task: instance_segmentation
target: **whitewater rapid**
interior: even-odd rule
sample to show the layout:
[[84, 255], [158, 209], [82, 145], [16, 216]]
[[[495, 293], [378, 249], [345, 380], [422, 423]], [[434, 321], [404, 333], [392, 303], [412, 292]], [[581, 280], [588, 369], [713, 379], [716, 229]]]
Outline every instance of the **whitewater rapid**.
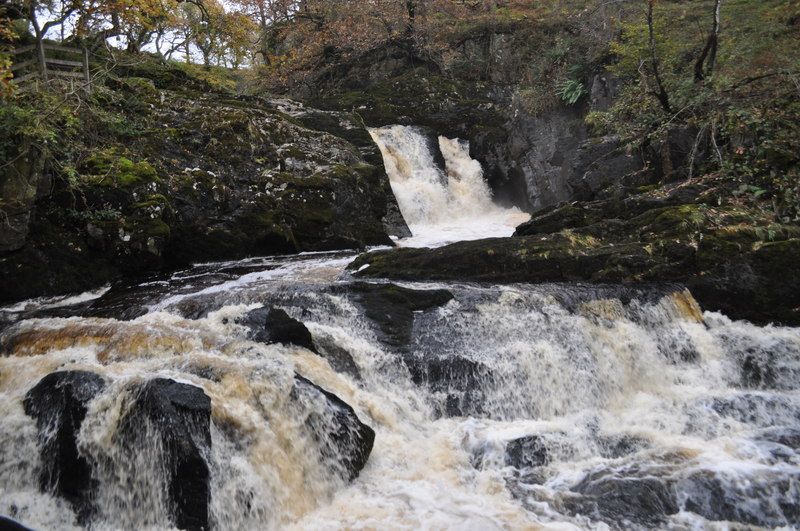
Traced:
[[[35, 529], [80, 529], [83, 523], [72, 504], [40, 485], [44, 464], [39, 448], [54, 436], [25, 412], [25, 397], [45, 376], [61, 371], [88, 371], [108, 383], [89, 403], [75, 442], [99, 487], [90, 529], [174, 529], [166, 492], [164, 450], [157, 436], [128, 441], [119, 435], [145, 384], [165, 378], [210, 398], [209, 444], [201, 456], [208, 469], [208, 514], [210, 529], [691, 529], [796, 528], [800, 523], [800, 329], [735, 322], [718, 313], [703, 312], [689, 292], [679, 285], [489, 284], [359, 281], [346, 270], [356, 252], [343, 251], [206, 263], [134, 284], [108, 286], [83, 294], [26, 301], [0, 308], [0, 512]], [[469, 157], [466, 143], [438, 136], [434, 141], [415, 128], [394, 126], [371, 131], [382, 150], [398, 203], [414, 235], [399, 244], [430, 247], [456, 240], [508, 235], [528, 215], [493, 204], [479, 164]], [[374, 430], [374, 446], [361, 473], [351, 481], [336, 466], [338, 433], [318, 429], [343, 411], [301, 382], [308, 381], [352, 407], [352, 414]], [[270, 343], [252, 332], [262, 309], [280, 309], [306, 326], [317, 352], [291, 344]]]
[[[768, 526], [797, 524], [800, 453], [786, 441], [800, 432], [800, 330], [733, 322], [719, 314], [701, 312], [689, 294], [676, 287], [626, 288], [554, 285], [477, 286], [454, 283], [402, 284], [416, 290], [446, 289], [454, 298], [440, 307], [415, 313], [411, 337], [405, 347], [387, 343], [375, 321], [367, 316], [343, 263], [350, 257], [336, 254], [206, 264], [162, 280], [154, 292], [151, 284], [115, 297], [114, 289], [74, 312], [103, 314], [103, 308], [138, 307], [144, 314], [129, 321], [111, 317], [39, 317], [19, 321], [0, 334], [7, 355], [0, 359], [0, 449], [0, 511], [36, 528], [75, 528], [74, 515], [63, 501], [37, 490], [36, 427], [20, 406], [24, 393], [43, 376], [55, 370], [83, 369], [114, 380], [112, 389], [94, 401], [80, 439], [88, 453], [117, 456], [110, 434], [120, 417], [120, 398], [131, 383], [163, 376], [201, 387], [212, 400], [212, 521], [216, 529], [290, 528], [297, 529], [387, 528], [467, 529], [703, 527], [723, 516]], [[375, 447], [362, 474], [349, 486], [320, 469], [294, 411], [279, 405], [295, 371], [344, 399], [376, 433]], [[318, 343], [346, 350], [358, 367], [359, 377], [333, 370], [328, 361], [302, 348], [252, 342], [236, 319], [262, 305], [280, 307], [305, 323]], [[632, 519], [626, 524], [598, 508], [587, 478], [600, 482], [604, 496], [633, 496], [613, 491], [621, 480], [636, 485], [646, 480], [674, 497], [677, 509], [662, 520]], [[165, 526], [103, 471], [109, 509], [95, 529]], [[548, 449], [545, 463], [522, 469], [507, 460], [507, 446], [520, 437], [533, 437]], [[770, 381], [747, 382], [748, 368], [754, 363], [771, 367]], [[434, 361], [445, 362], [445, 385], [414, 378], [421, 366], [427, 374], [442, 373]], [[235, 278], [220, 279], [219, 272], [236, 269]], [[211, 381], [201, 375], [212, 369], [220, 376]]]
[[[510, 236], [518, 225], [528, 220], [530, 216], [515, 207], [506, 208], [493, 203], [491, 191], [484, 178], [481, 164], [469, 156], [469, 146], [467, 142], [442, 136], [427, 137], [422, 130], [411, 126], [394, 125], [370, 130], [371, 135], [381, 150], [391, 186], [401, 211], [412, 233], [411, 237], [400, 240], [398, 245], [409, 247], [435, 247], [458, 241]], [[437, 150], [445, 166], [438, 165], [434, 155]]]

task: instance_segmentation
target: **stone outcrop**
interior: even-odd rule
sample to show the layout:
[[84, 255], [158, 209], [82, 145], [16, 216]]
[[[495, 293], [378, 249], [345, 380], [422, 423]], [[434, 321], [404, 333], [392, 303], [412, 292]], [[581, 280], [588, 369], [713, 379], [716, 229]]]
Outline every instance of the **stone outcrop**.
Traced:
[[169, 379], [157, 378], [145, 383], [138, 391], [135, 403], [122, 420], [116, 436], [128, 455], [129, 462], [135, 462], [135, 454], [148, 451], [153, 459], [158, 460], [166, 474], [168, 509], [172, 521], [180, 529], [200, 530], [209, 528], [209, 510], [210, 494], [208, 457], [211, 445], [210, 423], [211, 409], [211, 400], [201, 388]]
[[762, 214], [735, 206], [717, 207], [713, 183], [686, 183], [668, 190], [661, 189], [625, 198], [563, 205], [545, 210], [517, 229], [516, 237], [455, 243], [438, 249], [416, 249], [404, 248], [361, 255], [350, 267], [361, 277], [426, 280], [459, 280], [495, 282], [552, 282], [585, 280], [597, 282], [674, 281], [684, 283], [705, 309], [722, 311], [733, 318], [745, 318], [758, 322], [800, 323], [800, 283], [792, 270], [800, 255], [800, 230], [797, 226], [774, 223]]
[[306, 424], [320, 444], [321, 457], [346, 481], [351, 481], [357, 477], [366, 464], [373, 447], [375, 439], [375, 431], [360, 420], [351, 406], [332, 393], [322, 388], [300, 375], [295, 375], [295, 384], [292, 394], [297, 398], [303, 396], [317, 403], [322, 403], [329, 414], [323, 415], [312, 411], [307, 418]]
[[204, 85], [200, 80], [176, 76], [169, 67], [145, 62], [138, 70], [128, 68], [126, 77], [112, 77], [99, 92], [105, 100], [103, 110], [88, 108], [82, 126], [97, 128], [97, 135], [70, 140], [69, 151], [78, 154], [72, 162], [60, 155], [59, 166], [70, 166], [69, 179], [48, 165], [45, 154], [29, 151], [0, 182], [0, 201], [11, 217], [0, 229], [0, 275], [9, 280], [0, 286], [0, 300], [12, 300], [38, 295], [84, 290], [118, 277], [166, 267], [172, 268], [195, 262], [238, 257], [392, 244], [389, 236], [408, 235], [376, 148], [361, 124], [354, 125], [355, 116], [307, 110], [296, 112], [277, 101], [236, 95]]
[[356, 283], [337, 289], [347, 293], [362, 307], [366, 317], [376, 324], [379, 331], [379, 339], [390, 348], [397, 349], [405, 348], [411, 339], [412, 328], [414, 319], [414, 312], [430, 310], [442, 306], [452, 299], [453, 295], [446, 290], [420, 290], [407, 288], [391, 284]]
[[24, 407], [26, 414], [35, 418], [39, 432], [42, 467], [39, 485], [43, 491], [52, 493], [68, 501], [77, 515], [79, 521], [85, 523], [91, 516], [94, 510], [92, 502], [97, 485], [92, 476], [92, 464], [78, 448], [77, 441], [79, 431], [87, 413], [88, 404], [106, 385], [104, 379], [96, 374], [84, 371], [65, 371], [51, 373], [40, 380], [25, 396]]

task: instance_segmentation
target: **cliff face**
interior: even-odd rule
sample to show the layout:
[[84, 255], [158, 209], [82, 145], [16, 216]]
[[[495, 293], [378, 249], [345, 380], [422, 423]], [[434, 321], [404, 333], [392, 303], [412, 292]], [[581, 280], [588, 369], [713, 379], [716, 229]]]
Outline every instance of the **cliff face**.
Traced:
[[340, 133], [358, 142], [359, 131], [366, 135], [353, 116], [342, 113], [320, 113], [287, 101], [237, 97], [157, 64], [146, 63], [110, 78], [70, 116], [66, 135], [51, 139], [44, 149], [22, 139], [18, 144], [20, 150], [3, 177], [0, 190], [9, 221], [0, 230], [0, 300], [11, 300], [44, 294], [75, 291], [106, 282], [123, 274], [138, 274], [164, 267], [174, 268], [193, 262], [258, 255], [349, 248], [391, 243], [389, 235], [403, 236], [408, 232], [396, 207], [381, 160], [334, 133], [308, 128], [309, 120], [335, 122]]
[[[704, 308], [759, 322], [800, 323], [800, 287], [789, 269], [799, 256], [797, 224], [748, 199], [742, 187], [716, 163], [722, 156], [705, 130], [690, 123], [668, 124], [658, 129], [664, 134], [623, 139], [592, 126], [592, 111], [607, 111], [624, 91], [623, 83], [605, 70], [603, 60], [588, 66], [586, 94], [575, 103], [526, 101], [524, 83], [517, 71], [532, 51], [521, 38], [528, 33], [521, 27], [507, 27], [500, 33], [491, 27], [472, 33], [448, 49], [452, 62], [462, 67], [446, 69], [415, 54], [408, 44], [393, 43], [319, 72], [295, 95], [323, 108], [356, 111], [368, 125], [410, 124], [427, 126], [434, 133], [470, 140], [471, 155], [482, 163], [496, 200], [532, 211], [534, 219], [518, 229], [514, 238], [457, 243], [438, 249], [399, 249], [363, 256], [352, 265], [361, 276], [421, 280], [468, 280], [492, 282], [543, 282], [576, 281], [609, 282], [676, 281], [689, 286]], [[737, 144], [741, 153], [751, 148]]]
[[419, 56], [404, 42], [389, 43], [348, 61], [332, 65], [313, 75], [313, 81], [294, 87], [289, 93], [313, 106], [325, 109], [356, 112], [369, 127], [395, 124], [428, 126], [436, 133], [469, 140], [472, 156], [481, 162], [498, 201], [533, 211], [569, 200], [594, 198], [600, 191], [618, 183], [622, 177], [636, 173], [643, 168], [643, 153], [625, 148], [616, 137], [592, 137], [584, 119], [589, 111], [607, 109], [618, 91], [618, 83], [610, 76], [599, 73], [593, 77], [589, 97], [575, 105], [558, 104], [540, 112], [532, 112], [519, 96], [519, 80], [515, 69], [529, 51], [512, 35], [489, 33], [474, 35], [460, 42], [453, 52], [459, 57], [455, 62], [489, 66], [486, 73], [479, 70], [464, 72], [443, 71], [438, 65]]

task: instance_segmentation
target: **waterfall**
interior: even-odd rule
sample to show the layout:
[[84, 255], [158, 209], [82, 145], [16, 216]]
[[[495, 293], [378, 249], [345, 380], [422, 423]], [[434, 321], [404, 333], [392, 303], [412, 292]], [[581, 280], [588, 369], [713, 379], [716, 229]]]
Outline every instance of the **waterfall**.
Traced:
[[[613, 286], [553, 285], [478, 286], [455, 283], [352, 283], [343, 269], [349, 256], [337, 253], [202, 265], [128, 290], [92, 294], [92, 307], [75, 306], [71, 317], [47, 316], [53, 308], [21, 315], [0, 333], [0, 512], [35, 528], [71, 529], [87, 525], [71, 502], [40, 484], [47, 456], [39, 451], [46, 440], [24, 402], [36, 383], [55, 371], [88, 371], [106, 382], [89, 401], [76, 444], [98, 486], [90, 521], [93, 529], [170, 528], [170, 515], [168, 449], [147, 421], [136, 436], [122, 435], [149, 382], [169, 380], [187, 392], [209, 397], [208, 443], [189, 429], [207, 471], [208, 522], [212, 529], [468, 528], [698, 528], [725, 521], [768, 527], [800, 525], [800, 330], [734, 322], [717, 313], [702, 312], [690, 294], [677, 286]], [[358, 426], [332, 431], [323, 427], [339, 421], [345, 409], [306, 381], [341, 399], [375, 433], [373, 449], [358, 477], [349, 481], [336, 446]], [[307, 326], [317, 350], [265, 341], [252, 334], [261, 307], [282, 309]]]
[[[396, 125], [370, 130], [371, 135], [380, 148], [392, 188], [404, 217], [414, 237], [402, 241], [400, 245], [427, 247], [462, 240], [510, 236], [517, 226], [530, 217], [516, 208], [504, 208], [492, 202], [491, 191], [483, 176], [483, 170], [478, 162], [470, 158], [468, 142], [439, 136], [434, 144], [421, 130], [413, 127]], [[435, 160], [436, 149], [444, 159], [444, 169]]]

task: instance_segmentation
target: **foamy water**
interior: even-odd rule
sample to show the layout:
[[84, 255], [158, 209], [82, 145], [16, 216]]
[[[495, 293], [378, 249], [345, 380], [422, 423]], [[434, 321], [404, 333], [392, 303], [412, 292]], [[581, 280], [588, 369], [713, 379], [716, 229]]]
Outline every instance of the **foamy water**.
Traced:
[[[99, 486], [91, 529], [170, 529], [161, 442], [157, 436], [141, 437], [133, 447], [117, 434], [143, 383], [163, 377], [200, 388], [211, 400], [210, 448], [201, 456], [209, 470], [209, 516], [211, 529], [692, 529], [795, 528], [800, 525], [800, 329], [753, 325], [701, 310], [689, 292], [675, 285], [611, 286], [560, 284], [498, 286], [454, 283], [403, 283], [414, 295], [376, 283], [354, 282], [344, 268], [356, 254], [340, 252], [200, 264], [144, 283], [55, 299], [38, 299], [3, 308], [0, 337], [0, 512], [36, 529], [80, 529], [78, 516], [68, 502], [40, 488], [42, 435], [22, 405], [25, 395], [45, 376], [55, 371], [86, 370], [103, 377], [107, 386], [91, 400], [76, 443]], [[381, 147], [398, 201], [414, 234], [403, 245], [440, 245], [451, 240], [508, 235], [526, 215], [494, 205], [477, 163], [469, 158], [465, 143], [438, 138], [447, 171], [437, 170], [426, 138], [413, 128], [393, 127], [372, 131]], [[295, 373], [344, 400], [375, 433], [375, 443], [364, 470], [350, 483], [330, 463], [331, 434], [310, 428], [309, 418], [333, 419], [328, 402], [295, 392]], [[258, 343], [243, 322], [251, 310], [280, 307], [307, 327], [321, 356], [299, 346]], [[343, 353], [353, 361], [350, 369], [337, 371], [330, 363]]]
[[[112, 437], [131, 385], [159, 376], [200, 386], [212, 400], [211, 512], [214, 529], [372, 529], [481, 529], [706, 527], [714, 518], [715, 512], [697, 507], [704, 499], [738, 508], [740, 521], [770, 526], [795, 525], [800, 473], [800, 452], [776, 440], [774, 430], [800, 430], [800, 329], [755, 326], [700, 311], [689, 294], [677, 288], [644, 288], [639, 291], [564, 285], [481, 287], [453, 284], [404, 284], [415, 289], [448, 289], [455, 298], [442, 306], [415, 314], [410, 342], [400, 350], [382, 341], [380, 330], [347, 287], [340, 257], [300, 259], [259, 277], [250, 274], [190, 293], [177, 279], [166, 280], [160, 298], [149, 313], [131, 321], [91, 318], [45, 318], [21, 321], [0, 335], [7, 356], [0, 359], [0, 452], [0, 511], [38, 528], [70, 528], [76, 521], [68, 504], [37, 489], [38, 454], [35, 422], [22, 412], [22, 397], [41, 377], [55, 370], [82, 369], [102, 375], [112, 383], [93, 402], [79, 437], [82, 450], [92, 457], [102, 482], [104, 509], [95, 529], [169, 527], [143, 485], [135, 492], [113, 472], [126, 464]], [[295, 371], [345, 400], [376, 433], [375, 447], [362, 474], [348, 485], [321, 467], [299, 411], [285, 401]], [[325, 359], [301, 348], [253, 343], [235, 319], [260, 305], [278, 306], [305, 323], [319, 344], [334, 344], [352, 355], [361, 377], [334, 371]], [[654, 482], [675, 498], [676, 509], [659, 521], [617, 520], [591, 509], [594, 498], [576, 490], [591, 477]], [[455, 376], [461, 359], [481, 368], [464, 382], [455, 377], [443, 387], [414, 380], [413, 370], [433, 360], [451, 360]], [[545, 464], [519, 469], [506, 461], [508, 441], [536, 435], [548, 450]], [[768, 382], [745, 384], [747, 358], [768, 362], [775, 372]], [[182, 317], [200, 307], [209, 313], [197, 320]], [[210, 370], [217, 375], [212, 381], [202, 376]], [[453, 416], [453, 402], [462, 412]]]
[[[381, 150], [392, 188], [402, 213], [412, 233], [411, 237], [398, 241], [399, 246], [416, 247], [435, 247], [457, 241], [510, 236], [518, 225], [528, 220], [530, 216], [516, 208], [505, 208], [494, 204], [480, 164], [469, 156], [469, 144], [463, 141], [439, 136], [436, 146], [431, 146], [427, 138], [415, 127], [397, 125], [369, 130]], [[431, 149], [438, 149], [444, 159], [445, 169], [438, 168]]]

